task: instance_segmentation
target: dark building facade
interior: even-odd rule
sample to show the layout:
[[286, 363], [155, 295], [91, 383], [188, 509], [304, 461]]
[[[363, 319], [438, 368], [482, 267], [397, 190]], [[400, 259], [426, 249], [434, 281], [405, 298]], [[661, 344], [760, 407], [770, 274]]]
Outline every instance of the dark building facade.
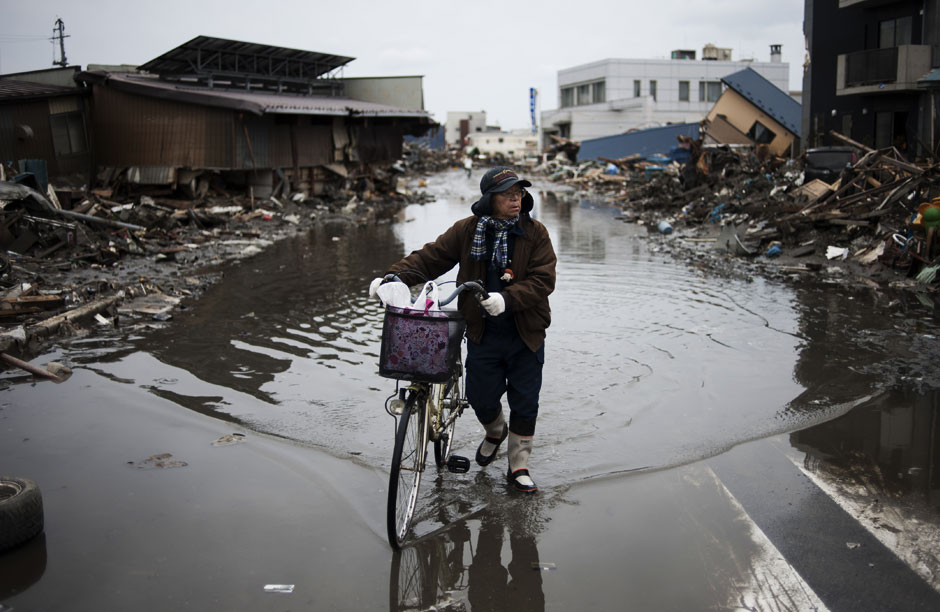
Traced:
[[[287, 177], [293, 186], [318, 194], [326, 176], [343, 175], [361, 165], [391, 163], [401, 157], [403, 136], [424, 134], [434, 122], [424, 108], [419, 77], [393, 79], [399, 95], [387, 85], [370, 90], [368, 78], [356, 80], [357, 100], [347, 95], [340, 70], [354, 58], [199, 36], [139, 67], [93, 67], [81, 72], [71, 68], [65, 76], [71, 86], [47, 84], [31, 73], [0, 76], [0, 158], [5, 160], [38, 159], [48, 161], [50, 179], [61, 180], [66, 173], [81, 172], [85, 182], [93, 187], [99, 175], [126, 171], [129, 183], [187, 186], [203, 173], [224, 173], [234, 182], [240, 176], [260, 194], [267, 193], [276, 176]], [[416, 107], [404, 108], [383, 102], [386, 98], [417, 101]]]
[[834, 130], [876, 150], [893, 145], [910, 159], [924, 158], [936, 152], [940, 139], [940, 103], [937, 74], [940, 63], [940, 0], [805, 0], [804, 29], [808, 54], [803, 83], [803, 148], [839, 144], [829, 134]]
[[78, 69], [63, 68], [0, 76], [0, 160], [11, 162], [17, 167], [27, 160], [42, 160], [46, 165], [48, 176], [70, 179], [80, 185], [92, 170], [92, 146], [88, 126], [88, 91], [73, 80]]

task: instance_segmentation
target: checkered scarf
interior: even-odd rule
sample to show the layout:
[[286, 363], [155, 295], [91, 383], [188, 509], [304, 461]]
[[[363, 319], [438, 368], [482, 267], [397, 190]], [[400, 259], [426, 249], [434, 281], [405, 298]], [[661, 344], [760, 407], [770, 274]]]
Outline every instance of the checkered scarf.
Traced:
[[491, 227], [495, 233], [495, 239], [491, 261], [501, 270], [508, 265], [508, 231], [519, 221], [519, 215], [511, 219], [498, 219], [488, 216], [481, 216], [477, 224], [472, 243], [470, 254], [473, 259], [482, 261], [486, 259], [486, 230]]

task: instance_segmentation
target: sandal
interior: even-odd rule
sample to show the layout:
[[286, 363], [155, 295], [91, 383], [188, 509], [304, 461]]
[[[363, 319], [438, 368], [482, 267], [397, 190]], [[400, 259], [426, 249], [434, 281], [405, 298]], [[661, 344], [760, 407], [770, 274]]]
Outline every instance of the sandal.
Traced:
[[[500, 445], [508, 436], [509, 432], [508, 425], [504, 425], [502, 435], [498, 438], [487, 436], [480, 444], [477, 450], [475, 459], [479, 466], [486, 466], [494, 460], [497, 454]], [[496, 446], [495, 447], [490, 455], [483, 455], [482, 450], [483, 445], [486, 441]]]
[[507, 478], [510, 483], [512, 483], [517, 491], [528, 494], [533, 494], [538, 492], [538, 488], [534, 483], [530, 485], [519, 482], [520, 477], [527, 476], [531, 479], [528, 469], [523, 468], [512, 471], [511, 468], [507, 471]]

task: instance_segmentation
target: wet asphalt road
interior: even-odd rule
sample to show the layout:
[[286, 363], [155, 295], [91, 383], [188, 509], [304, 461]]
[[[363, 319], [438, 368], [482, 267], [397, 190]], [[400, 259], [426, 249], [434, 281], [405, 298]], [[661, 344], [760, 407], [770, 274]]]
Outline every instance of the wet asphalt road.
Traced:
[[[427, 475], [415, 546], [393, 555], [384, 539], [385, 490], [393, 424], [380, 407], [395, 385], [375, 375], [382, 312], [364, 296], [367, 282], [391, 262], [441, 232], [468, 209], [475, 184], [455, 172], [433, 177], [428, 188], [439, 201], [407, 209], [404, 221], [391, 226], [328, 225], [287, 241], [232, 269], [202, 300], [163, 328], [129, 327], [62, 344], [34, 361], [64, 360], [76, 373], [63, 385], [29, 382], [11, 371], [0, 394], [0, 471], [32, 478], [41, 485], [46, 507], [46, 535], [0, 557], [0, 604], [19, 610], [184, 609], [450, 609], [829, 610], [938, 609], [937, 592], [828, 499], [800, 470], [792, 456], [879, 465], [891, 494], [931, 509], [936, 483], [936, 394], [928, 390], [897, 392], [878, 367], [897, 356], [882, 347], [900, 337], [914, 348], [929, 342], [937, 323], [931, 306], [913, 301], [900, 307], [868, 293], [709, 275], [667, 256], [659, 237], [615, 220], [616, 211], [591, 203], [539, 197], [535, 213], [551, 230], [559, 262], [533, 471], [543, 492], [534, 500], [518, 498], [504, 486], [501, 463], [463, 475]], [[471, 456], [482, 431], [467, 414], [458, 425], [457, 452]], [[213, 447], [212, 442], [234, 431], [246, 435], [242, 443]], [[146, 459], [164, 454], [183, 466], [158, 468]], [[291, 594], [264, 592], [269, 584], [294, 584]], [[914, 387], [919, 371], [904, 361]]]

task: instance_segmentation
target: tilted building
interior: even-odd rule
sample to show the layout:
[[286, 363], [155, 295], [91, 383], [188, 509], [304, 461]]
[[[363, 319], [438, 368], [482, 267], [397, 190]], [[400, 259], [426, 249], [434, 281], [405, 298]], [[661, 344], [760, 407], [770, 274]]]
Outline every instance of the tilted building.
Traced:
[[771, 45], [770, 61], [731, 60], [731, 50], [708, 45], [703, 50], [703, 59], [697, 59], [695, 50], [674, 50], [671, 59], [606, 59], [558, 71], [559, 108], [541, 112], [543, 144], [550, 145], [551, 135], [579, 141], [622, 133], [632, 130], [678, 123], [694, 123], [702, 120], [723, 92], [722, 78], [750, 67], [784, 92], [788, 90], [789, 64], [782, 62], [781, 45]]

